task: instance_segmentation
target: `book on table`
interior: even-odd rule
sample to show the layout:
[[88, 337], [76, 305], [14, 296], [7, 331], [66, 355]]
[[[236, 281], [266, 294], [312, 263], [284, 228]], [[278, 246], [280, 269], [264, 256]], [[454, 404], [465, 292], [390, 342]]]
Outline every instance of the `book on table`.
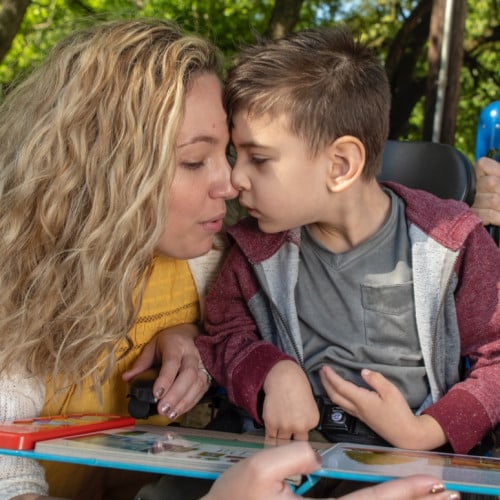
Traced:
[[428, 474], [441, 479], [446, 486], [453, 490], [490, 495], [500, 495], [500, 459], [488, 456], [460, 455], [458, 454], [408, 450], [388, 447], [343, 443], [338, 443], [322, 454], [322, 469], [316, 473], [317, 476], [334, 477], [353, 480], [376, 482], [417, 474]]
[[[33, 450], [2, 449], [0, 453], [49, 460], [78, 463], [88, 465], [146, 471], [174, 475], [215, 479], [225, 470], [263, 448], [288, 444], [283, 440], [271, 445], [263, 436], [250, 433], [237, 434], [175, 426], [128, 425], [119, 427], [37, 441]], [[322, 467], [308, 477], [295, 491], [303, 493], [321, 477], [371, 482], [379, 482], [415, 474], [430, 474], [441, 480], [448, 488], [459, 491], [496, 495], [500, 495], [500, 458], [405, 450], [387, 447], [346, 443], [322, 443], [312, 442], [312, 446], [322, 457]]]
[[91, 432], [112, 428], [134, 425], [135, 421], [132, 417], [105, 414], [91, 413], [82, 413], [80, 414], [62, 415], [39, 417], [35, 418], [14, 420], [0, 423], [0, 449], [7, 449], [28, 450], [34, 448], [36, 442], [47, 439]]
[[[71, 457], [79, 457], [96, 462], [103, 461], [112, 465], [164, 473], [211, 478], [215, 478], [232, 465], [248, 457], [256, 451], [271, 445], [261, 435], [247, 434], [236, 434], [171, 426], [163, 427], [142, 425], [120, 429], [110, 429], [88, 435], [68, 437], [39, 442], [35, 448], [35, 452]], [[500, 458], [406, 450], [388, 447], [342, 443], [315, 443], [311, 446], [322, 456], [322, 468], [311, 476], [371, 482], [379, 482], [415, 474], [429, 474], [441, 479], [447, 487], [460, 491], [500, 495]]]

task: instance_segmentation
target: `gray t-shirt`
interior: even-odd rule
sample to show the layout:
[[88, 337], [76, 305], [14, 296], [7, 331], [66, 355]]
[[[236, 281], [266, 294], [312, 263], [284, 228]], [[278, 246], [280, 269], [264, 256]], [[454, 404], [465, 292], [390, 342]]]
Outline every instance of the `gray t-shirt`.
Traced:
[[410, 244], [408, 236], [404, 202], [391, 191], [386, 191], [391, 197], [391, 210], [389, 218], [377, 233], [353, 249], [339, 254], [333, 253], [312, 237], [307, 228], [303, 228], [298, 283], [296, 289], [296, 300], [304, 351], [305, 367], [316, 394], [324, 394], [317, 372], [322, 365], [328, 364], [341, 376], [359, 385], [365, 385], [360, 376], [360, 369], [365, 368], [380, 372], [399, 387], [412, 409], [418, 408], [428, 394], [428, 385], [417, 333], [413, 292]]

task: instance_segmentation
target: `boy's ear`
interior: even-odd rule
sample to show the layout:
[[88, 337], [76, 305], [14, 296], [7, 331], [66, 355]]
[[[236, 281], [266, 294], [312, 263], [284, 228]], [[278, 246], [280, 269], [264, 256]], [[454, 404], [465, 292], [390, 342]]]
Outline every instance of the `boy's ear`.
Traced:
[[361, 141], [356, 137], [347, 135], [338, 138], [331, 144], [327, 148], [327, 154], [330, 160], [330, 164], [327, 181], [327, 188], [332, 192], [338, 192], [343, 191], [352, 185], [361, 175], [363, 171], [365, 163], [365, 148]]

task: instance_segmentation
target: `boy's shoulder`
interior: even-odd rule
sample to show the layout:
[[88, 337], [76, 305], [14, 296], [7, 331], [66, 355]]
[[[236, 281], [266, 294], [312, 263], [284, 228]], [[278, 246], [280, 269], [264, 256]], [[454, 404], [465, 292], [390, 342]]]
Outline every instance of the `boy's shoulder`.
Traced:
[[254, 263], [262, 262], [273, 255], [288, 241], [299, 244], [300, 240], [300, 228], [292, 230], [275, 233], [265, 233], [259, 229], [258, 223], [256, 219], [250, 216], [242, 219], [237, 223], [227, 229], [227, 233], [232, 241], [235, 242], [249, 260]]
[[426, 191], [413, 189], [396, 183], [388, 182], [383, 184], [402, 198], [406, 206], [405, 212], [407, 220], [437, 241], [452, 249], [460, 248], [471, 231], [482, 224], [481, 220], [472, 212], [467, 204], [460, 201], [440, 198]]

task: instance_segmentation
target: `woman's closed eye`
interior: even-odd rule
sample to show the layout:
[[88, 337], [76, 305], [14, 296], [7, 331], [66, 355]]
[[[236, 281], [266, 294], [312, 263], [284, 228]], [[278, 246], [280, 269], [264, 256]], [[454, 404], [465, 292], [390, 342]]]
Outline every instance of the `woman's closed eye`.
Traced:
[[195, 170], [200, 168], [204, 166], [204, 161], [186, 161], [181, 163], [181, 166], [186, 169], [191, 170]]

